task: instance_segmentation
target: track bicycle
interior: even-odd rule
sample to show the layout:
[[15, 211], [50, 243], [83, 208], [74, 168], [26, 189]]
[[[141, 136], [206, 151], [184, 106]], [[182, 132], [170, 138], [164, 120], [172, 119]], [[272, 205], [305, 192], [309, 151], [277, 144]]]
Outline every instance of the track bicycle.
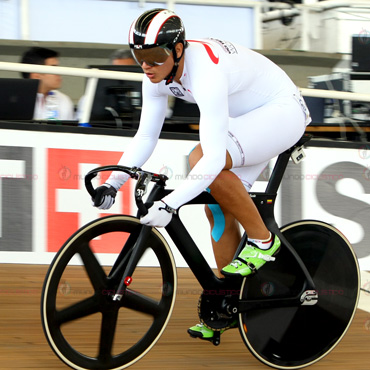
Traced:
[[[138, 208], [138, 216], [116, 215], [103, 217], [89, 223], [74, 233], [59, 250], [49, 268], [44, 282], [41, 301], [41, 315], [44, 332], [51, 348], [64, 363], [75, 369], [124, 369], [141, 359], [156, 343], [168, 324], [175, 303], [177, 280], [175, 261], [168, 243], [158, 230], [140, 223], [139, 218], [152, 202], [161, 199], [171, 191], [165, 188], [167, 177], [140, 169], [120, 166], [103, 166], [90, 171], [85, 178], [86, 189], [94, 196], [91, 179], [102, 171], [123, 171], [136, 180], [135, 197]], [[213, 344], [220, 344], [220, 332], [237, 322], [241, 337], [249, 351], [264, 364], [279, 369], [299, 369], [317, 362], [335, 348], [347, 331], [353, 319], [359, 298], [360, 278], [357, 259], [348, 240], [334, 227], [321, 221], [311, 220], [296, 221], [279, 228], [274, 217], [274, 206], [278, 189], [291, 156], [301, 157], [300, 151], [310, 137], [305, 134], [298, 143], [278, 156], [264, 193], [250, 193], [268, 228], [281, 239], [282, 246], [275, 262], [267, 263], [253, 275], [243, 279], [217, 277], [190, 236], [180, 218], [181, 208], [173, 217], [166, 230], [203, 289], [198, 306], [199, 318], [203, 324], [215, 330]], [[94, 241], [98, 238], [106, 238], [110, 245], [116, 241], [120, 250], [113, 266], [102, 266], [99, 253], [94, 252]], [[204, 192], [187, 204], [211, 204], [216, 202], [209, 193]], [[144, 204], [143, 197], [151, 181], [152, 188]], [[147, 256], [153, 261], [154, 267], [145, 267]], [[246, 243], [244, 234], [239, 249]]]

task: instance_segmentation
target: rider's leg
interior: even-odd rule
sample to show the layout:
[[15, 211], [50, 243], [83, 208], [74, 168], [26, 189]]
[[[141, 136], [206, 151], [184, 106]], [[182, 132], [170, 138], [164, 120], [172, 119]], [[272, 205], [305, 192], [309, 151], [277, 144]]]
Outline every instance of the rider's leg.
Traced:
[[212, 195], [220, 205], [222, 209], [224, 209], [226, 213], [230, 213], [239, 222], [250, 238], [259, 239], [265, 239], [269, 237], [269, 232], [264, 223], [254, 203], [242, 182], [234, 172], [230, 171], [232, 162], [229, 153], [227, 153], [227, 163], [225, 167], [209, 187]]
[[[218, 241], [212, 236], [212, 243], [217, 266], [221, 275], [233, 275], [235, 274], [245, 276], [254, 272], [268, 261], [274, 260], [274, 255], [280, 247], [280, 242], [277, 237], [273, 237], [265, 225], [253, 201], [241, 180], [234, 172], [230, 171], [232, 164], [231, 155], [227, 151], [226, 160], [226, 166], [209, 187], [211, 194], [219, 204], [224, 216], [224, 229], [221, 237]], [[253, 247], [249, 241], [235, 260], [231, 263], [233, 257], [239, 244], [240, 239], [240, 235], [236, 233], [236, 227], [235, 220], [239, 221], [246, 232], [249, 240], [253, 238]], [[189, 158], [189, 163], [192, 168], [202, 156], [202, 149], [199, 144], [192, 152]], [[208, 216], [211, 221], [211, 227], [215, 226], [215, 219]], [[257, 167], [261, 173], [263, 167]]]
[[[250, 188], [262, 170], [264, 165], [272, 158], [276, 156], [296, 143], [304, 132], [304, 127], [302, 108], [297, 104], [292, 102], [286, 106], [280, 103], [261, 107], [242, 116], [230, 120], [227, 142], [226, 165], [209, 187], [212, 195], [220, 205], [223, 211], [233, 216], [241, 224], [250, 239], [257, 239], [257, 246], [262, 245], [267, 250], [271, 244], [275, 248], [277, 244], [272, 240], [265, 244], [261, 241], [268, 240], [271, 236], [245, 186]], [[225, 229], [223, 242], [225, 246], [224, 253], [227, 257], [234, 253], [237, 247], [232, 241], [231, 233]], [[192, 169], [203, 155], [202, 148], [200, 144], [190, 153], [189, 162]], [[261, 256], [261, 250], [247, 250], [245, 254], [247, 258], [254, 252], [259, 260]], [[233, 172], [237, 170], [245, 171], [242, 176], [238, 176]], [[267, 261], [263, 259], [261, 264], [258, 260], [259, 267]], [[238, 271], [246, 271], [249, 269], [244, 267]], [[271, 255], [265, 258], [271, 260]]]
[[239, 224], [233, 215], [220, 207], [219, 205], [205, 205], [205, 212], [211, 227], [211, 240], [217, 267], [221, 278], [221, 269], [232, 261], [237, 247], [241, 239], [241, 233]]
[[[302, 104], [298, 104], [291, 99], [287, 98], [256, 109], [240, 117], [230, 118], [226, 159], [226, 165], [210, 186], [211, 193], [221, 206], [220, 210], [224, 213], [224, 218], [221, 222], [223, 229], [218, 234], [217, 240], [212, 237], [212, 242], [215, 252], [216, 261], [219, 268], [226, 263], [222, 261], [223, 255], [230, 262], [240, 241], [240, 236], [236, 237], [235, 219], [239, 221], [250, 238], [263, 239], [270, 235], [253, 202], [248, 192], [267, 162], [296, 143], [303, 134], [305, 126], [304, 121], [306, 117], [302, 109]], [[189, 162], [192, 169], [203, 155], [202, 149], [199, 144], [190, 155]], [[189, 334], [206, 339], [207, 334], [213, 337], [213, 333], [203, 333], [203, 326], [189, 328]], [[207, 214], [213, 228], [216, 223], [213, 212], [207, 209]], [[252, 250], [257, 253], [257, 260], [261, 254], [268, 259], [273, 253], [268, 254], [260, 253], [266, 251], [256, 248]], [[274, 238], [269, 249], [273, 250], [278, 244]], [[249, 252], [249, 240], [239, 256], [245, 251]]]
[[[206, 214], [211, 226], [211, 239], [215, 258], [220, 277], [222, 277], [221, 270], [232, 261], [241, 238], [240, 226], [234, 214], [228, 210], [228, 206], [224, 207], [222, 205], [235, 201], [234, 197], [226, 194], [224, 199], [218, 196], [218, 191], [213, 185], [218, 182], [217, 177], [210, 187], [211, 193], [220, 205], [205, 205]], [[250, 198], [244, 186], [240, 187], [238, 183], [242, 184], [241, 180], [229, 170], [223, 170], [222, 175], [223, 186], [220, 183], [220, 190], [224, 187], [228, 188], [230, 186], [234, 187], [236, 191], [240, 192], [239, 196], [241, 197], [246, 194]], [[214, 331], [201, 323], [189, 328], [188, 332], [192, 337], [212, 341], [214, 337]], [[195, 159], [195, 154], [202, 154], [200, 145], [194, 149], [189, 158], [191, 169], [200, 158]], [[236, 327], [237, 321], [231, 323], [230, 328]], [[262, 228], [266, 228], [265, 227], [261, 218]], [[247, 215], [248, 212], [244, 206], [244, 211]], [[260, 217], [256, 208], [258, 218]], [[222, 334], [224, 330], [219, 333]]]
[[[246, 232], [249, 238], [258, 239], [269, 239], [270, 233], [263, 221], [254, 203], [242, 182], [238, 176], [230, 170], [232, 167], [232, 161], [229, 153], [227, 153], [225, 169], [221, 172], [209, 187], [211, 194], [219, 204], [225, 219], [223, 232], [221, 237], [217, 240], [212, 236], [212, 244], [216, 262], [219, 272], [225, 266], [231, 262], [241, 239], [238, 223], [239, 222]], [[191, 152], [189, 159], [190, 168], [193, 168], [203, 154], [200, 144]], [[215, 227], [213, 214], [207, 206], [207, 216], [210, 221], [212, 230]]]
[[[219, 174], [209, 187], [211, 194], [219, 204], [224, 213], [232, 215], [242, 226], [250, 238], [259, 239], [265, 239], [269, 237], [269, 232], [264, 223], [254, 203], [242, 182], [238, 176], [230, 170], [232, 167], [232, 160], [230, 155], [227, 151], [226, 156], [226, 164], [223, 171]], [[203, 155], [202, 149], [199, 143], [196, 148], [190, 153], [189, 160], [190, 168], [193, 168], [195, 165]]]

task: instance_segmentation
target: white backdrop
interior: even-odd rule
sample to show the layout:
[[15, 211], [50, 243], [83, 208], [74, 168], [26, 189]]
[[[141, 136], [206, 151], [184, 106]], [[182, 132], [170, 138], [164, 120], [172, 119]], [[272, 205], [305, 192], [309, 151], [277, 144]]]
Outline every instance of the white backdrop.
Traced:
[[[148, 3], [141, 5], [137, 2], [90, 0], [32, 0], [28, 2], [27, 39], [39, 41], [103, 43], [126, 45], [128, 37], [128, 30], [134, 19], [146, 10], [158, 7], [162, 8], [166, 7], [166, 2]], [[254, 37], [253, 10], [249, 8], [225, 7], [180, 4], [175, 6], [176, 13], [183, 18], [188, 39], [194, 38], [211, 37], [225, 39], [250, 47], [254, 47], [253, 43]], [[18, 0], [0, 1], [0, 39], [23, 39], [20, 14], [22, 1]]]

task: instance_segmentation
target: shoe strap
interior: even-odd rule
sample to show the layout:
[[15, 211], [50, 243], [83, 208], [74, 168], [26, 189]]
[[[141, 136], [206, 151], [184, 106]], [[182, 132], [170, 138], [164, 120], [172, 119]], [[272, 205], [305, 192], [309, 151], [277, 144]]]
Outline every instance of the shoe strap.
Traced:
[[267, 254], [265, 254], [259, 253], [258, 257], [256, 257], [264, 260], [268, 262], [271, 261], [275, 261], [276, 258]]
[[245, 264], [249, 267], [253, 274], [254, 273], [257, 271], [257, 270], [254, 264], [248, 261], [247, 261], [240, 257], [238, 257], [235, 259]]

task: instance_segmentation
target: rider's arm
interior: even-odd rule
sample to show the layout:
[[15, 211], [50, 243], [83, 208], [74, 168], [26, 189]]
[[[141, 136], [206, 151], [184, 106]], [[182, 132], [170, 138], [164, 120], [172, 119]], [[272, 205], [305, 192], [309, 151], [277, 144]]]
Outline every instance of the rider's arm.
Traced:
[[[167, 96], [157, 92], [157, 86], [153, 84], [146, 78], [144, 78], [143, 85], [143, 103], [139, 127], [138, 131], [124, 152], [118, 164], [123, 166], [134, 167], [141, 167], [149, 158], [154, 150], [158, 140], [165, 117], [167, 108]], [[129, 175], [118, 171], [114, 171], [106, 182], [118, 190], [129, 177]]]
[[199, 81], [201, 82], [192, 87], [192, 92], [200, 110], [201, 115], [199, 127], [200, 142], [202, 147], [203, 156], [189, 174], [186, 180], [181, 183], [174, 191], [163, 199], [166, 204], [175, 209], [197, 196], [209, 186], [225, 166], [229, 116], [228, 113], [228, 89], [226, 76], [221, 74], [217, 75], [217, 68], [208, 68], [207, 75], [194, 76], [193, 81]]

